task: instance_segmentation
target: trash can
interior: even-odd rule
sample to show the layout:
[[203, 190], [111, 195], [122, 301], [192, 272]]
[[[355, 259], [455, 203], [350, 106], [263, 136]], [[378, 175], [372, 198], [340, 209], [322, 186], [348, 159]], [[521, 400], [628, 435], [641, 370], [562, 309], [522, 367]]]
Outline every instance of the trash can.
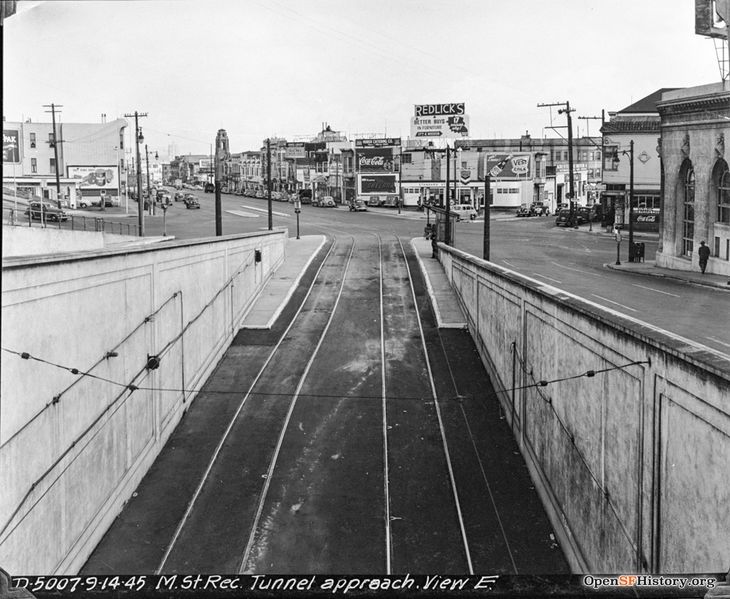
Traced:
[[645, 244], [642, 242], [635, 242], [634, 245], [634, 261], [644, 261], [645, 251]]

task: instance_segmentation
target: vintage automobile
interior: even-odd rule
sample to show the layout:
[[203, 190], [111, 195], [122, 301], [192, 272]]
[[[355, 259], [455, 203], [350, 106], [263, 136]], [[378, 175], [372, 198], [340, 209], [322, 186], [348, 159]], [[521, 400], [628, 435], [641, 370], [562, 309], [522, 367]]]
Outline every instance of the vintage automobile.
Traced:
[[543, 202], [533, 202], [530, 206], [530, 210], [532, 211], [533, 215], [540, 216], [549, 216], [549, 208], [547, 204]]
[[319, 201], [319, 206], [324, 207], [335, 207], [335, 202], [333, 197], [331, 196], [323, 196]]
[[185, 198], [184, 202], [186, 207], [186, 209], [200, 209], [200, 205], [198, 199], [192, 196], [190, 196]]
[[517, 209], [516, 213], [516, 217], [530, 217], [535, 215], [528, 204], [523, 204]]
[[383, 199], [381, 205], [384, 207], [390, 207], [394, 208], [398, 206], [399, 197], [396, 195], [386, 195]]
[[380, 196], [376, 195], [372, 195], [368, 197], [367, 204], [370, 207], [378, 207], [383, 205], [383, 200]]
[[465, 219], [473, 220], [477, 218], [477, 211], [469, 204], [455, 204], [450, 207], [450, 212], [456, 215], [457, 221]]
[[[555, 222], [556, 226], [571, 226], [570, 221], [570, 208], [561, 208], [557, 213]], [[573, 216], [574, 222], [573, 224], [577, 226], [582, 224], [587, 221], [585, 221], [585, 214], [581, 212], [579, 208], [575, 208]]]
[[367, 211], [366, 202], [362, 198], [358, 197], [349, 203], [349, 211]]
[[41, 220], [45, 222], [45, 220], [59, 222], [68, 220], [68, 215], [61, 209], [52, 204], [46, 202], [34, 201], [35, 202], [30, 202], [28, 210], [25, 211], [25, 215], [30, 215], [31, 218]]

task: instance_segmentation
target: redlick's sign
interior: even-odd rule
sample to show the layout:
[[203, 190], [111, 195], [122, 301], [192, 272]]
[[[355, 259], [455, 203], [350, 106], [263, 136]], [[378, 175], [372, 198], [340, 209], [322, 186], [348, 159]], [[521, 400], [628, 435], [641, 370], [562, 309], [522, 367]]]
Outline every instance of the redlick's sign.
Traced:
[[363, 148], [356, 150], [356, 161], [358, 173], [389, 173], [394, 171], [393, 160], [393, 152], [392, 148]]
[[393, 194], [397, 193], [396, 188], [396, 176], [394, 175], [361, 175], [358, 177], [359, 183], [360, 194]]
[[418, 117], [431, 116], [442, 116], [465, 115], [465, 103], [460, 103], [435, 104], [427, 105], [415, 105], [414, 116]]

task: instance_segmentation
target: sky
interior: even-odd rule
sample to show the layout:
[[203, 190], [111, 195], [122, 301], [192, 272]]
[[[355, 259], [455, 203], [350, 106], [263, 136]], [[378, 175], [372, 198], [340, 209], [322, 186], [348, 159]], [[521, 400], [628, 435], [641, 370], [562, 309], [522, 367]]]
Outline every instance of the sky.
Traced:
[[61, 104], [61, 122], [100, 122], [103, 113], [109, 120], [139, 111], [148, 113], [140, 121], [148, 148], [165, 156], [172, 143], [178, 153], [207, 153], [219, 129], [226, 129], [232, 152], [260, 149], [264, 138], [276, 136], [298, 141], [316, 135], [325, 123], [351, 138], [367, 135], [408, 138], [415, 104], [464, 102], [472, 137], [557, 137], [566, 118], [536, 104], [568, 101], [574, 109], [574, 135], [597, 134], [600, 121], [579, 119], [619, 110], [663, 87], [691, 87], [721, 80], [713, 41], [694, 34], [694, 0], [54, 0], [45, 2], [21, 0], [17, 14], [5, 20], [3, 46], [3, 116], [9, 121], [50, 122], [44, 104]]

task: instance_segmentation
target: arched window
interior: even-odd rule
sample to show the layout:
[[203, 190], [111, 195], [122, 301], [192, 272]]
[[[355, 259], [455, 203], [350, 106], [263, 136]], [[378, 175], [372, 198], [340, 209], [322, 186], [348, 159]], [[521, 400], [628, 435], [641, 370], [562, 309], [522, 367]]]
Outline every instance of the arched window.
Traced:
[[723, 160], [717, 164], [716, 168], [717, 200], [717, 222], [726, 224], [730, 224], [730, 170], [727, 163]]
[[683, 197], [683, 218], [682, 241], [682, 255], [691, 256], [693, 251], [694, 231], [695, 193], [695, 175], [693, 167], [688, 161], [684, 166], [685, 171]]

